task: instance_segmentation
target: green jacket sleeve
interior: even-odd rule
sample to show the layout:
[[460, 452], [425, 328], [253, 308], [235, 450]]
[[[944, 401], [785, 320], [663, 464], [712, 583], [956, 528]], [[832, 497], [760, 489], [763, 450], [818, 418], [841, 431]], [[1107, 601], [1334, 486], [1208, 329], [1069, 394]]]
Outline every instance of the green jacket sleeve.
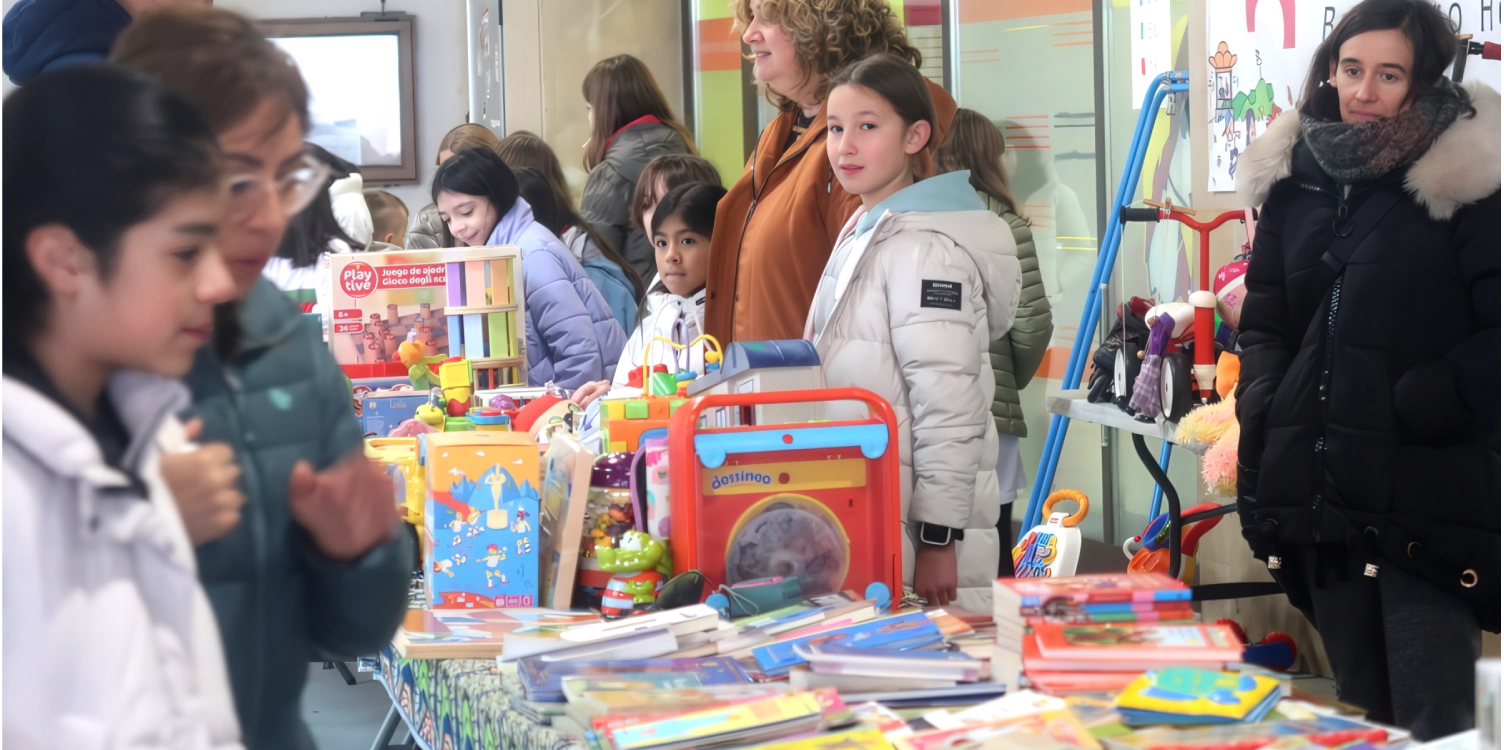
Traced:
[[[317, 649], [325, 656], [350, 658], [374, 654], [388, 643], [405, 614], [414, 553], [411, 538], [399, 525], [391, 539], [351, 563], [330, 561], [317, 551], [312, 539], [299, 527], [297, 538], [299, 554], [308, 571], [307, 608], [310, 617], [309, 630]], [[351, 396], [343, 374], [326, 348], [314, 352], [318, 399], [318, 415], [326, 436], [318, 463], [326, 467], [363, 448], [363, 434], [351, 408]]]
[[1013, 351], [1014, 377], [1017, 389], [1021, 391], [1028, 385], [1044, 358], [1053, 332], [1052, 313], [1046, 294], [1032, 235], [1026, 220], [1012, 211], [1005, 211], [1002, 215], [1012, 229], [1022, 274], [1022, 286], [1015, 322], [1008, 335]]

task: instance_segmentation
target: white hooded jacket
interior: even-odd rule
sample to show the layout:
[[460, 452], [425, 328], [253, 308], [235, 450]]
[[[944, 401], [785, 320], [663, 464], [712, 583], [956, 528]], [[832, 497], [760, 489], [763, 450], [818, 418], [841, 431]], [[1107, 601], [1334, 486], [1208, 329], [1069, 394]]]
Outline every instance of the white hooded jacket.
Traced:
[[187, 404], [187, 391], [178, 382], [127, 371], [111, 378], [110, 395], [132, 439], [124, 462], [147, 487], [145, 498], [120, 471], [105, 463], [94, 436], [61, 406], [16, 378], [4, 378], [3, 442], [3, 680], [4, 747], [21, 749], [168, 748], [175, 750], [228, 750], [242, 745], [215, 618], [197, 575], [195, 555], [173, 499], [160, 476], [157, 441], [182, 429], [171, 413]]
[[[991, 342], [1007, 334], [1014, 321], [1022, 278], [1010, 227], [981, 203], [967, 181], [967, 171], [927, 179], [895, 194], [873, 210], [852, 217], [837, 244], [813, 302], [804, 337], [815, 342], [827, 388], [856, 387], [872, 391], [890, 403], [898, 419], [905, 583], [912, 584], [917, 526], [921, 521], [966, 531], [958, 545], [958, 605], [977, 612], [991, 612], [991, 589], [1002, 548], [995, 527], [1000, 509], [996, 475], [997, 431], [990, 410], [995, 386], [987, 350]], [[865, 406], [840, 401], [826, 406], [828, 420], [865, 418]], [[934, 210], [940, 206], [971, 208], [975, 210]]]
[[671, 373], [688, 369], [698, 374], [704, 374], [704, 355], [706, 344], [702, 342], [682, 352], [661, 342], [653, 342], [654, 337], [663, 337], [680, 344], [688, 344], [704, 332], [705, 291], [703, 287], [688, 298], [670, 293], [660, 282], [656, 281], [645, 301], [646, 311], [641, 322], [632, 335], [618, 363], [612, 383], [613, 387], [625, 386], [634, 369], [639, 369], [644, 365], [645, 353], [649, 365], [666, 365]]

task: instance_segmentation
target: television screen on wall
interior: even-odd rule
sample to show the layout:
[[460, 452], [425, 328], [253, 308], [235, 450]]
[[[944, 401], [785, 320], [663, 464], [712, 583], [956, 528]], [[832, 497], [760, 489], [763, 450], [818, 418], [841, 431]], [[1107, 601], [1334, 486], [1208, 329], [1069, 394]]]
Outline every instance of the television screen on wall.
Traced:
[[412, 16], [399, 13], [355, 18], [331, 19], [285, 19], [260, 22], [264, 34], [294, 59], [309, 89], [311, 124], [305, 139], [360, 167], [364, 179], [368, 184], [416, 182], [418, 177], [413, 87]]

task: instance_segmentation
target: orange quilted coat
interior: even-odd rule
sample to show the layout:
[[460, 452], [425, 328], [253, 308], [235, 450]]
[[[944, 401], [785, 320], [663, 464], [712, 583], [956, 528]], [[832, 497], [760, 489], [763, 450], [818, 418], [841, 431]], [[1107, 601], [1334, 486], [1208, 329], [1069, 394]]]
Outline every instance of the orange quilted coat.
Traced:
[[[860, 205], [860, 198], [847, 193], [836, 180], [825, 150], [826, 113], [823, 105], [806, 132], [785, 152], [784, 147], [796, 117], [792, 111], [782, 112], [764, 129], [748, 169], [718, 204], [707, 285], [706, 331], [722, 342], [801, 338], [820, 276], [844, 224]], [[931, 142], [941, 143], [957, 108], [953, 98], [944, 89], [930, 82], [939, 127]]]

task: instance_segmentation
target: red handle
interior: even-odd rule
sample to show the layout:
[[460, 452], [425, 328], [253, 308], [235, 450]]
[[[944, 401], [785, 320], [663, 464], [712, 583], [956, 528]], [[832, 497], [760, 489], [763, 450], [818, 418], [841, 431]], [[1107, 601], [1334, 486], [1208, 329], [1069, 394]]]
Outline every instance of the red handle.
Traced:
[[[1196, 554], [1200, 538], [1212, 529], [1222, 520], [1223, 516], [1215, 516], [1215, 517], [1196, 522], [1190, 528], [1183, 531], [1181, 546], [1182, 554], [1192, 556]], [[1221, 507], [1217, 502], [1205, 502], [1197, 505], [1183, 512], [1181, 517]]]
[[[671, 480], [671, 539], [691, 539], [700, 525], [698, 504], [693, 499], [698, 492], [698, 463], [694, 443], [699, 418], [703, 411], [711, 408], [842, 401], [857, 401], [866, 404], [872, 417], [885, 423], [888, 434], [888, 449], [882, 458], [887, 474], [885, 485], [889, 490], [885, 504], [894, 519], [899, 517], [901, 508], [898, 433], [896, 416], [888, 402], [876, 394], [860, 388], [835, 388], [831, 389], [712, 395], [690, 398], [674, 411], [670, 419], [669, 434], [671, 457], [691, 457], [687, 460], [671, 459], [669, 469]], [[902, 553], [894, 555], [888, 580], [895, 600], [902, 595]], [[674, 556], [675, 573], [681, 573], [697, 565], [694, 549], [676, 549]], [[901, 550], [900, 524], [894, 523], [888, 549]], [[727, 430], [765, 430], [789, 425], [758, 425], [745, 427], [717, 428]], [[801, 426], [820, 426], [820, 423], [809, 423]]]
[[1482, 58], [1488, 60], [1500, 60], [1500, 54], [1501, 48], [1500, 44], [1492, 42], [1484, 42], [1483, 47]]

